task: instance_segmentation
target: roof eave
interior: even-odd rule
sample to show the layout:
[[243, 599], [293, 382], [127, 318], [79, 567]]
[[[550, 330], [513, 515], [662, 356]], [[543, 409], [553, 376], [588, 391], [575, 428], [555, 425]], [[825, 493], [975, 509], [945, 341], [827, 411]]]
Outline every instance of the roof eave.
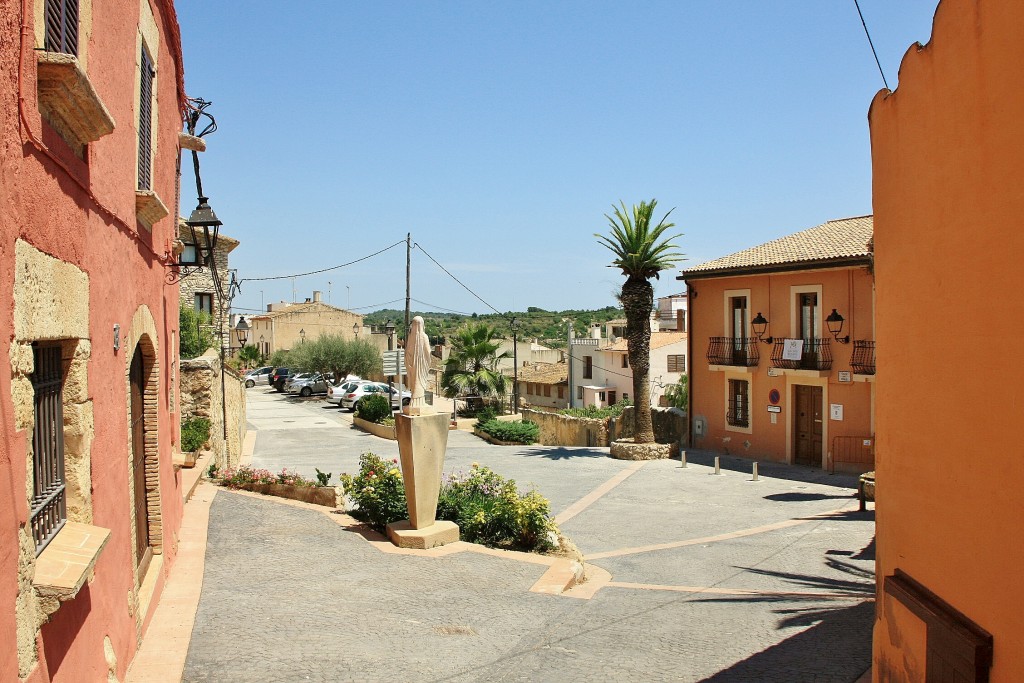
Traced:
[[870, 266], [872, 259], [871, 254], [829, 259], [822, 259], [755, 266], [733, 267], [694, 271], [683, 271], [675, 279], [690, 281], [700, 279], [775, 273], [814, 270], [824, 268], [833, 268], [863, 266]]

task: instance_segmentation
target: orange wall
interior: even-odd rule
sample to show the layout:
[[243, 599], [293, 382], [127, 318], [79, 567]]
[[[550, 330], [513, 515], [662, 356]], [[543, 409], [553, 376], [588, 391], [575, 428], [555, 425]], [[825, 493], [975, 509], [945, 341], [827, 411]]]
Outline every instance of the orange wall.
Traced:
[[[853, 345], [831, 341], [832, 369], [825, 378], [811, 378], [795, 373], [768, 377], [773, 345], [759, 342], [760, 364], [750, 373], [710, 370], [706, 355], [710, 337], [731, 335], [726, 326], [726, 290], [750, 290], [749, 315], [752, 320], [760, 311], [770, 323], [765, 336], [780, 338], [798, 336], [798, 330], [791, 316], [792, 287], [820, 285], [821, 337], [832, 339], [823, 320], [835, 308], [846, 318], [842, 335], [850, 334], [851, 339], [873, 339], [872, 298], [872, 279], [866, 268], [843, 268], [792, 273], [752, 275], [689, 281], [691, 292], [696, 289], [697, 297], [690, 296], [690, 322], [691, 356], [690, 385], [693, 416], [707, 419], [708, 429], [704, 437], [693, 436], [693, 447], [719, 452], [792, 463], [790, 446], [793, 416], [794, 384], [817, 384], [823, 387], [825, 454], [835, 436], [871, 437], [874, 432], [871, 419], [872, 384], [866, 382], [838, 383], [838, 371], [849, 371]], [[750, 379], [750, 434], [727, 427], [725, 417], [727, 378]], [[781, 411], [773, 425], [767, 409], [771, 389], [779, 390]], [[830, 420], [828, 413], [830, 403], [843, 404], [843, 421]]]
[[[1022, 84], [1024, 4], [1017, 0], [942, 0], [936, 12], [931, 43], [924, 47], [912, 46], [903, 59], [897, 92], [877, 94], [869, 115], [873, 159], [878, 338], [882, 351], [877, 389], [878, 583], [899, 567], [995, 636], [992, 681], [1024, 681], [1024, 544], [1022, 540], [1024, 460], [1018, 440], [1024, 417], [1019, 347], [1024, 333], [1024, 298], [1021, 293], [1020, 263], [1024, 248], [1024, 90]], [[924, 655], [917, 637], [921, 623], [880, 590], [875, 637], [875, 680], [922, 680]]]

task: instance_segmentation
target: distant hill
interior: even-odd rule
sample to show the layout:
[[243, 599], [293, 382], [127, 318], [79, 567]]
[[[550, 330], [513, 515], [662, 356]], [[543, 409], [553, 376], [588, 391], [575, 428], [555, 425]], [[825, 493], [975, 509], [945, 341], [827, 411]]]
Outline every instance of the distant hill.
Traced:
[[[624, 317], [623, 309], [610, 306], [602, 309], [586, 310], [546, 311], [536, 307], [529, 307], [526, 312], [510, 312], [503, 314], [474, 314], [470, 316], [430, 311], [411, 311], [410, 318], [419, 315], [423, 317], [427, 333], [432, 340], [449, 335], [468, 322], [483, 322], [497, 327], [500, 332], [511, 339], [509, 320], [514, 317], [519, 323], [519, 338], [536, 338], [548, 345], [563, 349], [566, 345], [568, 321], [572, 321], [577, 336], [586, 335], [590, 325]], [[404, 310], [384, 309], [364, 315], [364, 325], [383, 327], [390, 318], [396, 325], [396, 336], [404, 336]]]

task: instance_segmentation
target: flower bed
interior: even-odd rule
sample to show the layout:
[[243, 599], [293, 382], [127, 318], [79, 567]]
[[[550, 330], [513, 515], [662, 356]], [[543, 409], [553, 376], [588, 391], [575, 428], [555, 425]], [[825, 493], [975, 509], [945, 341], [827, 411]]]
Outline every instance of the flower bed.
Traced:
[[332, 486], [319, 486], [314, 482], [286, 469], [277, 474], [265, 469], [256, 469], [244, 466], [220, 472], [212, 465], [209, 473], [220, 485], [233, 489], [244, 490], [301, 501], [333, 508], [337, 506], [337, 489]]
[[[551, 516], [549, 502], [536, 491], [520, 492], [514, 480], [508, 480], [488, 468], [474, 463], [470, 472], [448, 475], [442, 482], [436, 519], [452, 521], [459, 525], [462, 539], [490, 547], [548, 553], [560, 546], [558, 530]], [[382, 533], [387, 524], [407, 518], [406, 498], [401, 474], [396, 460], [385, 460], [371, 453], [367, 453], [360, 457], [360, 469], [357, 475], [341, 475], [345, 496], [357, 507], [350, 513]]]
[[396, 432], [393, 419], [391, 420], [391, 424], [382, 424], [365, 420], [357, 416], [353, 416], [353, 425], [378, 437], [391, 440], [397, 440]]

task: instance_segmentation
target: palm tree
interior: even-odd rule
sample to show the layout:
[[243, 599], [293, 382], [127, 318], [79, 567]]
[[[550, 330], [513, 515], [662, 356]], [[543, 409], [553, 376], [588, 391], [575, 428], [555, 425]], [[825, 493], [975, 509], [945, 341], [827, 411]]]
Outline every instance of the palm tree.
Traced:
[[509, 377], [500, 373], [497, 366], [500, 361], [509, 357], [508, 352], [498, 353], [499, 344], [496, 340], [500, 338], [496, 328], [483, 323], [471, 323], [455, 332], [451, 340], [451, 352], [444, 369], [441, 380], [442, 389], [445, 396], [450, 398], [468, 394], [503, 397], [512, 385]]
[[614, 216], [605, 215], [609, 222], [611, 236], [595, 234], [599, 242], [616, 256], [610, 267], [619, 267], [626, 278], [619, 297], [627, 320], [626, 333], [629, 363], [632, 369], [635, 425], [634, 443], [653, 443], [654, 437], [650, 407], [649, 376], [650, 344], [650, 315], [653, 308], [653, 288], [649, 280], [682, 259], [682, 254], [671, 250], [676, 248], [672, 241], [681, 235], [662, 237], [666, 230], [674, 227], [674, 223], [666, 222], [671, 210], [652, 228], [652, 217], [657, 201], [653, 199], [633, 206], [631, 214], [620, 200], [620, 207], [613, 206]]

